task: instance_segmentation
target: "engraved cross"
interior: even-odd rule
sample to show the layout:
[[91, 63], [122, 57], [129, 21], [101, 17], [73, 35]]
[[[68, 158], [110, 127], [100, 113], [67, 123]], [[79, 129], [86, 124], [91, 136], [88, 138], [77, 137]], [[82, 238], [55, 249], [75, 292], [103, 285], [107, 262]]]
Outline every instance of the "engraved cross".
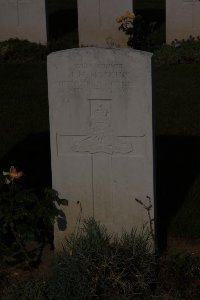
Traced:
[[101, 22], [102, 24], [101, 19], [101, 0], [98, 0], [98, 9], [99, 23], [99, 29], [101, 26]]
[[[135, 150], [133, 144], [133, 140], [137, 138], [144, 138], [146, 135], [138, 136], [119, 136], [114, 133], [114, 129], [112, 127], [112, 118], [111, 114], [112, 110], [112, 99], [88, 99], [90, 112], [89, 131], [87, 135], [57, 135], [57, 148], [58, 155], [71, 155], [78, 154], [80, 155], [85, 154], [91, 158], [91, 176], [92, 180], [91, 184], [92, 192], [93, 214], [95, 210], [95, 202], [101, 202], [112, 198], [112, 189], [110, 188], [112, 185], [112, 161], [113, 157], [117, 158], [123, 155], [135, 155]], [[107, 191], [106, 197], [102, 197], [101, 201], [96, 201], [100, 196], [102, 190]], [[104, 183], [102, 177], [110, 178]]]
[[183, 4], [184, 3], [192, 6], [192, 29], [196, 28], [195, 27], [195, 23], [194, 19], [195, 13], [195, 6], [197, 2], [200, 2], [200, 0], [183, 0]]
[[15, 0], [16, 5], [17, 9], [17, 24], [20, 25], [20, 5], [22, 5], [30, 2], [30, 0]]

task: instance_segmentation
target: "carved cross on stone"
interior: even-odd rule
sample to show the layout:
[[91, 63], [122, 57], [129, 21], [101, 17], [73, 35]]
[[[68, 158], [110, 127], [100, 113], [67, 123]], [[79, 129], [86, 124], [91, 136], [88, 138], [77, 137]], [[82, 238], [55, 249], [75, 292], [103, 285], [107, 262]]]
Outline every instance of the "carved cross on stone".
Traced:
[[111, 124], [111, 99], [89, 99], [90, 103], [90, 133], [88, 136], [81, 139], [73, 145], [73, 151], [78, 152], [87, 152], [91, 154], [100, 153], [100, 152], [109, 154], [120, 153], [129, 153], [133, 151], [133, 147], [131, 143], [127, 142], [121, 142], [118, 137], [114, 135]]
[[20, 6], [26, 4], [27, 4], [31, 1], [29, 0], [6, 0], [5, 4], [14, 4], [16, 6], [17, 20], [17, 24], [19, 27], [20, 23]]
[[191, 5], [192, 7], [191, 6], [192, 12], [192, 28], [194, 31], [195, 27], [195, 20], [194, 22], [195, 15], [195, 11], [196, 7], [195, 6], [200, 3], [200, 0], [183, 0], [183, 3], [187, 5]]
[[[93, 213], [95, 217], [95, 203], [102, 203], [102, 201], [108, 201], [108, 199], [112, 199], [112, 169], [113, 159], [117, 159], [125, 155], [135, 156], [134, 150], [133, 139], [138, 139], [142, 141], [146, 135], [138, 136], [119, 136], [114, 133], [112, 126], [112, 99], [88, 99], [90, 112], [89, 127], [89, 131], [87, 135], [57, 135], [57, 151], [58, 155], [65, 156], [83, 155], [90, 156], [91, 161], [90, 166], [91, 166], [92, 190]], [[106, 195], [101, 195], [100, 191], [105, 191]], [[102, 177], [107, 178], [106, 181]], [[65, 147], [67, 143], [69, 146]]]
[[101, 0], [98, 0], [98, 11], [99, 21], [98, 19], [99, 23], [99, 28], [101, 28], [101, 22], [102, 24], [101, 19]]

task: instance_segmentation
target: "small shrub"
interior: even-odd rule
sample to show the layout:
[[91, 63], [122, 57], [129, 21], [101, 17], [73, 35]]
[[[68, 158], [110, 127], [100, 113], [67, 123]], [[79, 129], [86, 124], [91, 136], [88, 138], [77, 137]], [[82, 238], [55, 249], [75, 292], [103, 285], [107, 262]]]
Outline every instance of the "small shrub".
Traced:
[[151, 34], [154, 30], [154, 28], [156, 24], [156, 22], [148, 22], [140, 15], [135, 15], [133, 12], [127, 11], [124, 15], [117, 17], [116, 20], [120, 25], [119, 30], [123, 31], [128, 37], [127, 45], [135, 49], [142, 50], [146, 50], [150, 48], [151, 40]]
[[176, 40], [170, 45], [163, 45], [160, 49], [155, 51], [154, 54], [154, 60], [156, 64], [157, 65], [170, 64], [168, 65], [175, 64], [182, 64], [195, 63], [199, 63], [200, 61], [199, 50], [200, 52], [200, 38], [195, 38], [191, 37], [187, 40], [184, 40], [180, 41]]
[[78, 43], [78, 35], [73, 32], [66, 37], [59, 38], [58, 40], [53, 40], [49, 42], [47, 46], [35, 43], [32, 43], [26, 40], [12, 39], [5, 41], [0, 42], [0, 63], [11, 63], [15, 64], [20, 63], [46, 63], [46, 59], [48, 54], [55, 51], [63, 50], [74, 47], [77, 47]]
[[90, 219], [84, 222], [82, 231], [77, 236], [73, 235], [65, 242], [63, 249], [56, 257], [53, 267], [53, 274], [50, 283], [50, 293], [55, 300], [62, 299], [114, 299], [146, 299], [150, 292], [155, 279], [154, 274], [154, 256], [151, 251], [150, 237], [145, 231], [139, 232], [132, 230], [131, 233], [124, 233], [121, 238], [109, 236], [105, 228], [92, 219]]
[[14, 256], [17, 251], [20, 251], [28, 265], [31, 261], [26, 248], [26, 242], [36, 240], [36, 238], [44, 237], [47, 232], [52, 229], [55, 219], [59, 214], [59, 210], [56, 204], [67, 204], [66, 199], [59, 199], [57, 192], [49, 188], [41, 190], [31, 188], [27, 188], [24, 179], [24, 174], [20, 171], [19, 173], [13, 165], [8, 172], [4, 172], [0, 177], [0, 247], [1, 253]]
[[46, 46], [39, 44], [28, 42], [30, 41], [15, 39], [11, 39], [7, 41], [0, 42], [0, 62], [3, 63], [37, 63], [46, 62], [47, 50]]

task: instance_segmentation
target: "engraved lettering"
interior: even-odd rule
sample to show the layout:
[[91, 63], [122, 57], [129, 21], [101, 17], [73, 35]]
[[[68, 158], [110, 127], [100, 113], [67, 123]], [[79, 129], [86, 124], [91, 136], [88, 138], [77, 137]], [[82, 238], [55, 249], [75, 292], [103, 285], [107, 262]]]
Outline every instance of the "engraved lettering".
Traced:
[[84, 88], [95, 89], [101, 89], [101, 88], [105, 89], [105, 86], [107, 89], [118, 88], [122, 88], [123, 92], [125, 87], [127, 90], [136, 84], [127, 80], [130, 76], [129, 72], [125, 71], [122, 64], [75, 64], [73, 70], [67, 74], [67, 80], [58, 81], [57, 83], [59, 87], [64, 88], [65, 85], [67, 89], [75, 87], [74, 88], [78, 89]]

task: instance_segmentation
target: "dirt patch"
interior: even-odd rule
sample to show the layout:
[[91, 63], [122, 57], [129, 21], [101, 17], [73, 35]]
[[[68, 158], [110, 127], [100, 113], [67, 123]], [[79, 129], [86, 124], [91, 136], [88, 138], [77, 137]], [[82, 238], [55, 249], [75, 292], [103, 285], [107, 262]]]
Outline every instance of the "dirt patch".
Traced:
[[[50, 264], [51, 264], [54, 252], [51, 245], [49, 244], [45, 244], [42, 250], [41, 254], [40, 261], [36, 267], [32, 267], [31, 269], [27, 268], [22, 262], [13, 260], [8, 258], [5, 270], [5, 274], [6, 278], [4, 278], [9, 285], [17, 282], [20, 281], [31, 279], [43, 279], [47, 278], [50, 274], [49, 269], [50, 271]], [[32, 243], [28, 246], [30, 251], [37, 250], [38, 246], [36, 243]]]
[[200, 239], [192, 240], [179, 238], [169, 237], [167, 243], [167, 252], [177, 251], [184, 252], [194, 255], [200, 256]]

